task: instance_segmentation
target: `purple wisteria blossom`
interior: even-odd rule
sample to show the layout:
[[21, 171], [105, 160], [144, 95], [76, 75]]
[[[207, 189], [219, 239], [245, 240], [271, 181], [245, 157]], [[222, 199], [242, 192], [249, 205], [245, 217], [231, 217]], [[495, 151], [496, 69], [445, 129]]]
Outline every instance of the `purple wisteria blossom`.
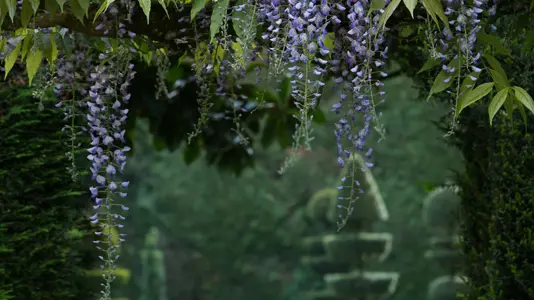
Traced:
[[[344, 5], [338, 4], [334, 7], [337, 16], [344, 17], [350, 24], [348, 31], [343, 28], [339, 28], [335, 38], [331, 70], [339, 76], [334, 79], [336, 90], [340, 92], [340, 100], [333, 105], [331, 111], [341, 115], [340, 120], [336, 123], [334, 132], [338, 149], [338, 155], [337, 160], [341, 168], [349, 167], [347, 174], [354, 174], [354, 172], [365, 172], [365, 168], [358, 168], [352, 156], [358, 153], [364, 153], [365, 166], [369, 168], [374, 167], [370, 160], [372, 149], [366, 146], [366, 139], [371, 131], [371, 124], [375, 121], [375, 128], [380, 134], [384, 134], [383, 129], [380, 125], [375, 108], [383, 99], [384, 92], [379, 89], [384, 85], [380, 78], [388, 76], [385, 72], [379, 70], [385, 65], [388, 48], [382, 46], [385, 40], [383, 34], [385, 29], [379, 29], [379, 20], [385, 10], [379, 10], [369, 13], [370, 1], [354, 1], [348, 0]], [[349, 197], [339, 197], [338, 212], [338, 230], [344, 227], [348, 218], [352, 212], [354, 203], [359, 199], [359, 195], [366, 192], [359, 188], [360, 184], [354, 176], [342, 178], [342, 184], [337, 188], [341, 190], [348, 189]], [[341, 23], [340, 19], [335, 19], [334, 23]]]

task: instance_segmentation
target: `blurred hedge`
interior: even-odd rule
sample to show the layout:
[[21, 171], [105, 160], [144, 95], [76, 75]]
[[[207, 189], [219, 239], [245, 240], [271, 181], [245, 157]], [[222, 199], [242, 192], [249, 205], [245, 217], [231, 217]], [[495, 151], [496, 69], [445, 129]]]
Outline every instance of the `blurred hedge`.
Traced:
[[70, 164], [65, 155], [66, 150], [61, 141], [62, 111], [54, 108], [53, 102], [45, 101], [44, 109], [40, 109], [30, 90], [6, 88], [0, 91], [0, 262], [0, 298], [22, 300], [58, 299], [71, 300], [95, 299], [90, 288], [85, 286], [81, 275], [82, 269], [90, 266], [96, 256], [91, 253], [93, 247], [87, 248], [88, 224], [81, 210], [86, 206], [80, 197], [83, 192], [80, 184], [74, 183], [65, 168]]

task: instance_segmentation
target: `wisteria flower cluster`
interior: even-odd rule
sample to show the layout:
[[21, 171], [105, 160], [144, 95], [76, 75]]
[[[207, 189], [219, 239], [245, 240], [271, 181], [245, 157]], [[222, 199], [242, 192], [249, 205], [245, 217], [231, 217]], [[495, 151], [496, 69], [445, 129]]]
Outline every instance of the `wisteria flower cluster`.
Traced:
[[[451, 83], [454, 77], [457, 81], [456, 88], [446, 90], [446, 92], [452, 95], [451, 102], [455, 108], [461, 97], [465, 95], [467, 91], [473, 88], [481, 72], [480, 63], [481, 53], [476, 44], [477, 38], [477, 34], [482, 28], [480, 18], [485, 11], [489, 15], [494, 14], [496, 9], [496, 3], [491, 4], [489, 0], [475, 0], [471, 4], [464, 0], [447, 0], [445, 3], [445, 10], [444, 14], [449, 17], [449, 23], [450, 27], [443, 27], [439, 41], [440, 47], [437, 57], [441, 60], [442, 69], [448, 76], [442, 81], [447, 84]], [[446, 135], [450, 135], [456, 127], [457, 122], [453, 120], [450, 132]], [[452, 115], [456, 114], [456, 109], [453, 108]], [[462, 81], [464, 76], [466, 80]]]
[[[54, 91], [60, 102], [55, 106], [63, 108], [67, 123], [62, 130], [67, 133], [72, 149], [78, 148], [83, 144], [75, 139], [78, 134], [88, 134], [90, 139], [87, 157], [91, 164], [90, 171], [94, 185], [89, 188], [94, 212], [90, 218], [91, 224], [95, 226], [95, 247], [103, 253], [98, 258], [103, 262], [100, 266], [104, 282], [100, 300], [111, 300], [111, 284], [115, 278], [116, 261], [120, 256], [120, 244], [126, 240], [126, 234], [119, 232], [124, 225], [120, 222], [125, 220], [124, 213], [130, 209], [119, 200], [127, 196], [126, 189], [130, 182], [121, 180], [120, 176], [123, 172], [126, 164], [126, 154], [131, 148], [126, 145], [125, 128], [128, 115], [127, 105], [131, 97], [129, 87], [135, 75], [134, 66], [130, 61], [132, 51], [123, 47], [114, 49], [108, 40], [104, 40], [108, 45], [107, 51], [98, 55], [98, 59], [101, 63], [96, 66], [92, 64], [91, 56], [86, 56], [83, 50], [77, 51], [71, 59], [64, 57], [56, 61], [55, 82]], [[133, 33], [126, 31], [124, 23], [118, 22], [117, 37], [125, 36], [134, 37]], [[101, 15], [103, 19], [117, 18], [117, 7], [111, 6], [106, 14]], [[86, 126], [77, 124], [74, 119], [81, 116], [87, 120]], [[77, 174], [74, 162], [74, 150], [68, 156], [74, 164], [69, 171]], [[97, 30], [108, 31], [110, 29], [97, 24]], [[85, 79], [77, 78], [85, 75]], [[79, 83], [86, 82], [90, 85]]]
[[[340, 90], [340, 100], [332, 106], [332, 111], [342, 116], [336, 124], [334, 132], [338, 149], [338, 156], [337, 160], [341, 168], [349, 167], [347, 174], [353, 174], [342, 179], [342, 183], [339, 187], [340, 190], [347, 189], [348, 196], [339, 198], [340, 204], [338, 204], [339, 214], [338, 230], [343, 228], [354, 208], [354, 204], [365, 191], [360, 188], [360, 184], [356, 178], [355, 172], [365, 172], [365, 169], [358, 169], [351, 157], [354, 153], [365, 153], [366, 165], [369, 169], [374, 165], [369, 161], [373, 149], [366, 146], [366, 137], [370, 134], [373, 121], [378, 125], [374, 127], [379, 133], [384, 134], [384, 130], [381, 126], [375, 109], [377, 105], [383, 101], [384, 91], [379, 90], [384, 85], [380, 79], [388, 75], [379, 69], [384, 66], [387, 58], [387, 47], [382, 47], [384, 40], [384, 28], [380, 28], [379, 23], [383, 10], [370, 11], [370, 1], [347, 1], [346, 7], [338, 3], [336, 9], [346, 13], [337, 15], [346, 18], [350, 25], [348, 31], [344, 28], [340, 28], [335, 41], [335, 50], [331, 69], [341, 75], [335, 79], [336, 89]], [[350, 165], [346, 165], [347, 161], [351, 161]]]

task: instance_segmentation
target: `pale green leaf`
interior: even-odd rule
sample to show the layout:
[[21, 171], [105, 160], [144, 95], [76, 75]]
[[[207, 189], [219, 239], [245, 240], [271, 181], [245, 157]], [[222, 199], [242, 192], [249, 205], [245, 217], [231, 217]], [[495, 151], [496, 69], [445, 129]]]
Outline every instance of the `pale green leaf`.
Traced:
[[399, 5], [401, 1], [402, 0], [392, 0], [385, 9], [383, 14], [380, 20], [379, 21], [379, 30], [384, 28], [388, 20], [392, 15]]
[[35, 49], [35, 51], [30, 51], [26, 59], [26, 67], [29, 80], [29, 85], [31, 86], [33, 79], [37, 73], [38, 70], [41, 64], [41, 63], [43, 56], [43, 52], [39, 49]]
[[444, 71], [442, 70], [435, 78], [429, 94], [427, 98], [428, 101], [432, 95], [443, 91], [450, 87], [453, 79], [452, 75], [448, 74]]
[[[513, 93], [509, 92], [508, 94], [508, 98], [512, 100], [510, 101], [505, 101], [504, 106], [506, 112], [509, 119], [512, 119], [513, 113], [518, 105], [515, 104], [518, 103], [519, 103]], [[520, 105], [521, 107], [523, 106], [521, 105]]]
[[409, 11], [412, 17], [413, 18], [414, 18], [414, 14], [413, 13], [418, 1], [419, 0], [403, 0], [403, 2], [406, 7]]
[[534, 101], [527, 91], [520, 87], [516, 86], [513, 87], [514, 94], [517, 100], [525, 107], [533, 113], [534, 113]]
[[431, 17], [435, 24], [437, 24], [439, 27], [439, 22], [436, 15], [430, 7], [428, 1], [429, 0], [421, 0], [421, 2], [426, 10], [429, 16]]
[[6, 79], [8, 75], [8, 74], [13, 67], [19, 55], [22, 44], [22, 37], [19, 38], [21, 39], [14, 39], [15, 45], [14, 49], [6, 56], [4, 68], [5, 68], [5, 75], [4, 79]]
[[80, 5], [80, 2], [86, 2], [82, 0], [81, 1], [77, 0], [69, 0], [69, 4], [72, 12], [77, 19], [83, 24], [84, 23], [84, 19], [87, 14], [87, 10], [83, 10], [85, 9]]
[[36, 13], [38, 11], [40, 4], [40, 0], [23, 0], [26, 1], [30, 1], [30, 3], [34, 13]]
[[33, 8], [32, 10], [31, 4], [29, 0], [23, 0], [22, 6], [21, 17], [21, 24], [23, 28], [27, 28], [28, 25], [30, 20], [34, 13]]
[[95, 22], [100, 15], [101, 14], [109, 8], [109, 6], [116, 0], [105, 0], [103, 4], [100, 7], [95, 14], [93, 21], [93, 23]]
[[431, 69], [439, 65], [441, 61], [439, 59], [435, 59], [429, 58], [425, 63], [421, 69], [416, 73], [419, 74], [423, 72]]
[[191, 18], [191, 22], [193, 22], [197, 14], [206, 6], [207, 2], [207, 0], [192, 0]]
[[215, 3], [212, 13], [211, 17], [210, 32], [210, 43], [212, 43], [215, 36], [219, 31], [222, 24], [224, 20], [227, 16], [227, 12], [229, 1], [230, 0], [220, 0]]
[[464, 96], [459, 99], [456, 104], [455, 118], [460, 114], [462, 110], [471, 105], [490, 93], [493, 88], [495, 84], [493, 81], [489, 83], [485, 83], [478, 86], [474, 89], [470, 91]]
[[138, 0], [139, 3], [145, 15], [147, 20], [147, 24], [149, 24], [149, 20], [151, 8], [151, 0]]
[[17, 0], [2, 0], [6, 3], [8, 11], [8, 14], [12, 22], [13, 20], [14, 22], [15, 13], [16, 15], [17, 5]]
[[489, 69], [490, 74], [492, 78], [496, 85], [497, 91], [499, 91], [505, 88], [510, 86], [508, 81], [506, 77], [503, 76], [507, 76], [503, 73], [499, 72], [493, 69]]
[[501, 77], [508, 81], [508, 79], [505, 71], [497, 59], [489, 54], [484, 54], [483, 56], [484, 58], [493, 69], [499, 73], [500, 73]]
[[[473, 89], [476, 82], [476, 80], [478, 80], [480, 73], [472, 72], [465, 77], [460, 87], [460, 94], [461, 96], [466, 94], [469, 91]], [[474, 81], [472, 78], [472, 77], [476, 79]]]
[[170, 18], [167, 8], [165, 1], [166, 0], [158, 0], [158, 2], [163, 8], [168, 18]]
[[492, 121], [497, 112], [499, 111], [507, 99], [510, 88], [505, 88], [498, 92], [493, 98], [488, 107], [488, 110], [490, 125], [492, 125]]
[[439, 26], [439, 23], [436, 17], [436, 16], [448, 27], [449, 23], [448, 19], [444, 12], [442, 4], [440, 0], [421, 0], [422, 4], [438, 26]]
[[451, 74], [448, 74], [443, 70], [439, 72], [434, 81], [429, 94], [426, 101], [428, 101], [432, 95], [443, 91], [450, 87], [452, 82], [459, 74], [459, 72], [462, 61], [461, 59], [454, 59], [447, 65], [450, 67], [454, 67], [456, 71]]

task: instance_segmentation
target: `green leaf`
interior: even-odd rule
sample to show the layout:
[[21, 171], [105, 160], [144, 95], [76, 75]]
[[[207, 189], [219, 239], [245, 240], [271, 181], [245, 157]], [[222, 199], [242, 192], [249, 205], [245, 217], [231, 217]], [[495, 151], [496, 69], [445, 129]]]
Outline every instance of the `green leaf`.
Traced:
[[90, 1], [88, 0], [77, 0], [77, 1], [79, 5], [83, 10], [86, 16], [88, 16], [88, 11], [90, 3]]
[[6, 3], [8, 11], [8, 14], [12, 22], [14, 21], [15, 14], [17, 9], [17, 0], [2, 0]]
[[105, 0], [103, 4], [100, 7], [95, 14], [93, 21], [93, 23], [95, 22], [100, 15], [101, 14], [109, 8], [109, 6], [116, 0]]
[[229, 0], [220, 0], [215, 3], [212, 13], [211, 17], [210, 34], [210, 43], [212, 43], [215, 36], [219, 31], [223, 21], [227, 16], [227, 12]]
[[170, 18], [167, 8], [165, 1], [166, 0], [158, 0], [158, 2], [163, 8], [168, 18]]
[[508, 94], [509, 101], [505, 101], [504, 106], [506, 112], [509, 119], [512, 120], [513, 114], [513, 113], [517, 107], [522, 107], [522, 106], [517, 99], [517, 98], [511, 89]]
[[524, 121], [525, 131], [526, 133], [528, 130], [527, 121], [527, 117], [524, 107], [522, 105], [518, 105], [518, 109], [523, 120]]
[[[457, 66], [461, 65], [462, 61], [457, 58], [458, 59], [454, 59], [449, 63], [448, 67], [453, 67], [457, 70], [452, 74], [448, 74], [443, 70], [440, 71], [436, 77], [434, 81], [429, 94], [427, 98], [427, 102], [429, 100], [432, 95], [443, 91], [447, 89], [451, 84], [454, 78], [458, 76], [460, 68]], [[449, 78], [451, 79], [446, 82], [444, 81]]]
[[414, 16], [413, 12], [417, 4], [418, 0], [403, 0], [403, 2], [409, 11], [411, 15], [413, 19], [414, 17]]
[[455, 118], [460, 114], [462, 110], [471, 105], [482, 98], [490, 93], [493, 88], [495, 84], [493, 81], [489, 83], [485, 83], [478, 86], [474, 89], [469, 92], [463, 97], [462, 97], [457, 101], [456, 105]]
[[34, 13], [34, 12], [29, 1], [30, 0], [24, 0], [22, 4], [21, 19], [21, 24], [23, 28], [27, 28], [28, 25], [30, 20]]
[[[503, 77], [503, 73], [497, 71], [493, 69], [489, 69], [490, 74], [492, 78], [496, 85], [497, 91], [499, 91], [505, 88], [510, 86], [508, 81], [506, 77]], [[506, 76], [505, 73], [504, 76]]]
[[328, 32], [325, 37], [324, 41], [324, 45], [327, 49], [331, 50], [334, 49], [334, 45], [335, 35], [333, 32]]
[[24, 60], [28, 52], [31, 48], [33, 45], [33, 34], [28, 34], [24, 39], [21, 50], [21, 60]]
[[448, 27], [449, 22], [447, 17], [444, 12], [442, 4], [440, 0], [421, 0], [422, 4], [433, 19], [435, 23], [439, 26], [439, 23], [436, 17], [436, 16]]
[[77, 19], [83, 24], [84, 23], [84, 19], [87, 14], [88, 6], [87, 7], [87, 8], [82, 7], [80, 3], [84, 2], [88, 3], [86, 1], [80, 0], [69, 0], [69, 4], [72, 12]]
[[4, 68], [5, 68], [5, 75], [4, 79], [6, 79], [8, 75], [8, 74], [13, 67], [17, 59], [20, 52], [21, 46], [22, 37], [19, 39], [15, 39], [16, 44], [15, 48], [6, 56]]
[[493, 98], [488, 107], [488, 109], [490, 125], [492, 125], [492, 121], [497, 112], [498, 112], [508, 98], [508, 94], [510, 90], [510, 88], [505, 88], [498, 92]]
[[63, 8], [66, 1], [67, 0], [55, 0], [57, 4], [58, 5], [61, 12], [63, 13]]
[[38, 10], [40, 5], [40, 0], [24, 0], [26, 1], [30, 1], [31, 6], [35, 14]]
[[421, 69], [416, 73], [419, 74], [423, 72], [431, 69], [441, 64], [439, 59], [435, 59], [429, 58], [425, 63]]
[[401, 1], [402, 0], [392, 0], [388, 5], [384, 11], [384, 12], [380, 20], [379, 21], [379, 30], [383, 29], [385, 26], [388, 20], [392, 15], [396, 9], [399, 5]]
[[31, 86], [33, 78], [34, 78], [41, 64], [41, 63], [43, 56], [43, 52], [39, 49], [35, 49], [35, 51], [30, 51], [27, 57], [26, 62], [26, 67], [29, 80], [29, 85]]
[[386, 5], [385, 0], [372, 0], [368, 14], [372, 13], [371, 12], [385, 8]]
[[40, 42], [41, 49], [45, 57], [52, 66], [53, 63], [57, 59], [58, 53], [58, 51], [55, 39], [55, 36], [52, 34], [41, 34], [40, 36], [41, 44]]
[[520, 103], [533, 113], [534, 113], [534, 101], [527, 91], [520, 87], [516, 86], [512, 87], [515, 96]]
[[506, 48], [502, 43], [496, 36], [490, 35], [484, 32], [484, 30], [480, 30], [477, 34], [477, 42], [481, 43], [486, 45], [493, 46], [496, 54], [501, 54], [509, 56], [511, 56], [511, 52], [510, 49]]
[[149, 24], [149, 20], [151, 8], [151, 0], [138, 0], [139, 3], [145, 15], [147, 20], [147, 24]]
[[58, 4], [55, 0], [45, 0], [45, 9], [51, 13], [51, 14], [55, 14], [60, 8]]
[[[476, 81], [479, 77], [480, 73], [472, 72], [466, 76], [462, 82], [460, 89], [460, 95], [462, 96], [473, 89], [475, 85]], [[473, 80], [471, 77], [472, 76], [477, 79]]]
[[489, 54], [484, 54], [483, 56], [484, 58], [488, 63], [495, 71], [499, 72], [502, 78], [506, 79], [507, 82], [508, 80], [508, 79], [505, 71], [497, 59]]
[[8, 10], [7, 5], [5, 1], [0, 1], [0, 27], [1, 27], [4, 21], [6, 16], [7, 16]]
[[191, 18], [191, 22], [193, 22], [194, 21], [197, 14], [206, 6], [207, 0], [192, 0]]

